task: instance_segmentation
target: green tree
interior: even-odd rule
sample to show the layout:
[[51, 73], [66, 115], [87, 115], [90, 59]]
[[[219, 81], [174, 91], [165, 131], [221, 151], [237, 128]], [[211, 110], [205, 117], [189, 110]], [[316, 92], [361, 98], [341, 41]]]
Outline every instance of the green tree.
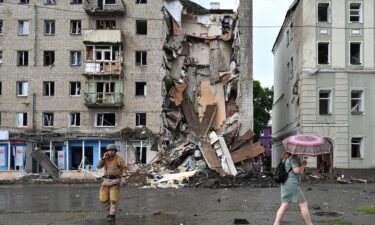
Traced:
[[254, 141], [258, 140], [261, 129], [265, 127], [268, 123], [271, 117], [271, 113], [273, 102], [273, 90], [267, 87], [263, 88], [260, 83], [259, 81], [254, 80], [253, 83], [253, 94], [254, 116], [254, 131], [256, 135]]

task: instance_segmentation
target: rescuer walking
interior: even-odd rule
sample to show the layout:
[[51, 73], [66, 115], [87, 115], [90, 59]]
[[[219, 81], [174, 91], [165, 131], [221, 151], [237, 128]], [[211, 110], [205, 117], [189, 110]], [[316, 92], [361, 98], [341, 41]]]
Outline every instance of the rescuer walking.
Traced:
[[107, 219], [108, 222], [112, 222], [116, 220], [116, 214], [119, 198], [120, 184], [125, 184], [125, 178], [127, 171], [127, 167], [122, 157], [117, 155], [117, 146], [114, 144], [109, 144], [107, 147], [102, 159], [98, 163], [97, 168], [104, 168], [104, 172], [103, 181], [100, 187], [100, 200], [103, 204], [107, 212], [108, 212]]

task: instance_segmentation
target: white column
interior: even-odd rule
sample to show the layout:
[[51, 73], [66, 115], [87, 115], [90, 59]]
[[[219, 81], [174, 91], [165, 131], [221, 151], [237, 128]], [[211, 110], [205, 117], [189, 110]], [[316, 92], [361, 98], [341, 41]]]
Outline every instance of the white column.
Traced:
[[8, 143], [8, 172], [10, 169], [10, 161], [11, 147], [10, 140]]
[[83, 160], [82, 164], [82, 168], [85, 169], [85, 142], [83, 139], [82, 144], [82, 160]]
[[52, 154], [53, 150], [52, 152], [52, 141], [50, 141], [50, 161], [54, 162], [53, 161], [53, 157], [54, 158]]
[[69, 171], [69, 141], [67, 141], [65, 142], [66, 146], [66, 160], [67, 166], [66, 170]]
[[98, 152], [98, 158], [100, 161], [101, 157], [101, 140], [98, 140], [98, 149], [99, 147]]

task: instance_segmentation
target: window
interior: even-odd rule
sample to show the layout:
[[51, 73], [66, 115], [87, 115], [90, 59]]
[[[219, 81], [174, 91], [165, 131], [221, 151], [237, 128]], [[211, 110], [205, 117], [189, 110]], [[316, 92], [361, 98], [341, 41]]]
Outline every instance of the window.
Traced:
[[80, 113], [72, 112], [74, 113], [70, 113], [70, 126], [73, 127], [79, 127], [80, 125]]
[[18, 22], [19, 26], [18, 33], [20, 35], [28, 35], [29, 33], [29, 25], [30, 25], [29, 21], [21, 20], [19, 21]]
[[28, 64], [28, 51], [17, 51], [17, 66], [27, 66]]
[[71, 66], [77, 66], [81, 65], [81, 52], [79, 51], [71, 51], [70, 54], [70, 62]]
[[71, 34], [81, 34], [81, 20], [71, 20], [70, 24], [71, 26]]
[[54, 0], [44, 0], [44, 4], [47, 5], [55, 5], [56, 3], [56, 1]]
[[2, 65], [3, 61], [3, 54], [1, 53], [3, 53], [0, 49], [0, 67]]
[[23, 112], [18, 112], [20, 113], [16, 113], [16, 126], [19, 127], [27, 127], [27, 113]]
[[22, 4], [29, 4], [29, 0], [19, 0], [19, 3]]
[[134, 148], [136, 149], [136, 162], [134, 163], [139, 164], [146, 164], [147, 162], [146, 157], [147, 159], [147, 147], [138, 147]]
[[80, 96], [81, 92], [81, 83], [79, 82], [70, 82], [70, 95], [73, 96]]
[[350, 45], [350, 64], [353, 65], [361, 65], [362, 63], [361, 47], [361, 43], [359, 42], [351, 42]]
[[358, 159], [360, 159], [364, 157], [363, 140], [363, 138], [359, 138], [355, 137], [357, 138], [351, 138], [351, 158]]
[[96, 115], [96, 119], [95, 123], [96, 127], [115, 127], [116, 125], [116, 117], [115, 113], [97, 113]]
[[136, 34], [141, 35], [147, 35], [147, 20], [136, 20]]
[[71, 0], [71, 4], [82, 4], [82, 0]]
[[55, 87], [54, 86], [54, 82], [50, 81], [46, 81], [44, 82], [43, 83], [43, 96], [54, 96], [54, 91]]
[[45, 20], [45, 35], [54, 35], [55, 33], [55, 21], [53, 20]]
[[55, 60], [55, 52], [53, 51], [44, 51], [44, 66], [49, 66], [54, 64]]
[[364, 110], [364, 92], [361, 90], [352, 90], [351, 93], [351, 113], [354, 114], [363, 114]]
[[318, 22], [330, 22], [330, 4], [328, 3], [318, 3]]
[[136, 126], [146, 126], [146, 113], [136, 113], [135, 116], [136, 117], [135, 120], [136, 120], [135, 122]]
[[362, 3], [349, 3], [349, 22], [358, 22], [362, 23]]
[[144, 82], [136, 82], [135, 85], [135, 95], [138, 96], [146, 96], [146, 84], [148, 83]]
[[136, 0], [136, 4], [146, 4], [147, 2], [147, 0]]
[[16, 90], [17, 96], [28, 96], [28, 82], [26, 81], [19, 81], [17, 82], [16, 83]]
[[136, 65], [147, 65], [147, 52], [145, 51], [136, 51]]
[[46, 127], [53, 127], [54, 125], [54, 114], [52, 113], [43, 113], [43, 126]]
[[324, 42], [319, 42], [318, 45], [318, 64], [321, 65], [326, 65], [330, 63], [329, 44], [330, 43]]
[[96, 29], [116, 29], [116, 20], [97, 20], [96, 23]]
[[290, 77], [292, 80], [294, 73], [294, 61], [293, 57], [291, 57], [290, 62]]
[[3, 22], [4, 21], [0, 20], [0, 36], [3, 32]]
[[104, 4], [116, 4], [116, 0], [104, 0]]
[[330, 115], [332, 112], [332, 99], [331, 91], [329, 90], [320, 90], [319, 93], [319, 114], [322, 115]]

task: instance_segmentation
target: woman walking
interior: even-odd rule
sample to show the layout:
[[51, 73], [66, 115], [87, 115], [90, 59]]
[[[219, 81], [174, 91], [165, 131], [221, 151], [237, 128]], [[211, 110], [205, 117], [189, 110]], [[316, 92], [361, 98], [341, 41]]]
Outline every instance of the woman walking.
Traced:
[[291, 203], [298, 203], [301, 211], [302, 216], [306, 224], [307, 225], [313, 225], [310, 216], [308, 206], [306, 200], [299, 183], [299, 176], [303, 171], [307, 163], [306, 161], [300, 162], [299, 158], [291, 155], [287, 152], [282, 152], [282, 160], [285, 160], [285, 165], [286, 171], [289, 171], [289, 175], [287, 180], [281, 185], [281, 205], [277, 212], [276, 218], [274, 224], [275, 225], [279, 225], [286, 211], [289, 207]]

